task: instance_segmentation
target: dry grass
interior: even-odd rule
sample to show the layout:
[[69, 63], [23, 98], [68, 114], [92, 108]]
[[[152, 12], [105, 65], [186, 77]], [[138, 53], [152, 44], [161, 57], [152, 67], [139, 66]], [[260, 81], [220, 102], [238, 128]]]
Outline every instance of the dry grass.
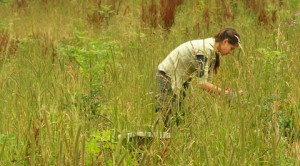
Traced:
[[171, 30], [169, 29], [173, 26], [175, 19], [176, 11], [179, 6], [185, 1], [183, 0], [160, 0], [158, 3], [157, 0], [151, 0], [150, 4], [143, 1], [142, 7], [141, 10], [141, 18], [143, 22], [155, 28], [156, 27], [160, 26], [167, 30]]

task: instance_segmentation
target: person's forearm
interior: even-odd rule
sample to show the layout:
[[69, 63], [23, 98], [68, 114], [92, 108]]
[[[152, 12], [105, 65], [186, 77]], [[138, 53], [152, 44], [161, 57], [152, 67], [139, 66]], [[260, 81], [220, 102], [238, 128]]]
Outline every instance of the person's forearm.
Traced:
[[203, 84], [200, 84], [199, 87], [204, 90], [210, 92], [208, 93], [212, 93], [220, 95], [222, 91], [222, 89], [217, 87], [217, 86], [214, 85], [208, 82], [207, 82]]

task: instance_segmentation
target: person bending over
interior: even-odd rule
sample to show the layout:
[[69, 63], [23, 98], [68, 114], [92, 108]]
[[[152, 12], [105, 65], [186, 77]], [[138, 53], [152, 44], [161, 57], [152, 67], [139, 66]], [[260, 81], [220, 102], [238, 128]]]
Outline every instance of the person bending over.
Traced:
[[169, 53], [167, 57], [158, 65], [158, 70], [156, 74], [158, 89], [157, 99], [158, 103], [156, 110], [161, 112], [164, 123], [164, 126], [168, 131], [169, 127], [169, 117], [176, 108], [180, 107], [182, 101], [186, 95], [186, 90], [189, 86], [189, 82], [195, 77], [197, 80], [197, 87], [214, 94], [220, 94], [223, 92], [226, 94], [230, 93], [230, 88], [223, 90], [212, 83], [213, 74], [216, 74], [220, 65], [220, 56], [225, 56], [231, 54], [234, 49], [239, 46], [240, 36], [234, 28], [224, 28], [217, 33], [214, 37], [203, 39], [189, 41], [182, 44]]

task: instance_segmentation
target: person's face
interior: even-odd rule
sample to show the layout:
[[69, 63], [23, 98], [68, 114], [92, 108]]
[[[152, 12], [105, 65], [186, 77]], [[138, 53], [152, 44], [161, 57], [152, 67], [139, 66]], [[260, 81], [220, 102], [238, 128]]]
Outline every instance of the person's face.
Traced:
[[220, 55], [227, 55], [232, 53], [232, 51], [238, 46], [233, 45], [229, 43], [228, 39], [225, 39], [221, 42], [220, 43], [218, 51], [222, 54]]

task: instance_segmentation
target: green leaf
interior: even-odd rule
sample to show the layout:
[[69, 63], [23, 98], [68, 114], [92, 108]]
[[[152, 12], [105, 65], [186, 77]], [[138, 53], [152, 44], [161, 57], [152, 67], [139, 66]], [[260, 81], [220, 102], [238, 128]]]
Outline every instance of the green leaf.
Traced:
[[16, 135], [12, 134], [10, 134], [7, 136], [8, 140], [12, 140], [16, 138]]
[[2, 134], [0, 134], [0, 144], [3, 144], [4, 142], [4, 135]]

